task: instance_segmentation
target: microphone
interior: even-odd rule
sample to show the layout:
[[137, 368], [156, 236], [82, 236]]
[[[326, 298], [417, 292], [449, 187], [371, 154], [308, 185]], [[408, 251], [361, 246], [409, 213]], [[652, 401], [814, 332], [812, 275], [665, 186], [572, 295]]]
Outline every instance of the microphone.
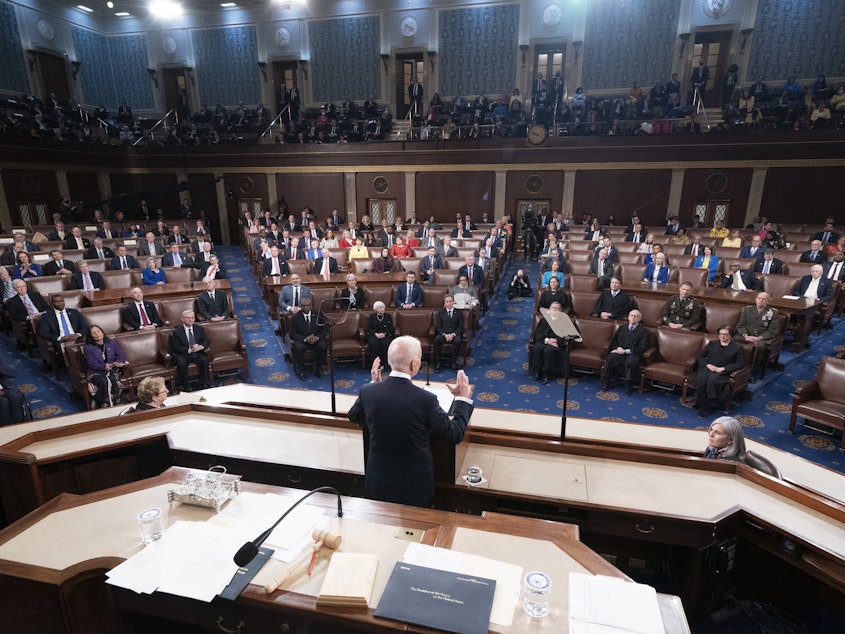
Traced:
[[237, 552], [234, 556], [234, 562], [241, 568], [249, 564], [259, 552], [259, 548], [279, 524], [301, 503], [314, 494], [320, 492], [325, 492], [334, 493], [337, 497], [337, 517], [343, 516], [341, 495], [334, 487], [323, 486], [315, 489], [309, 492], [292, 505], [272, 526], [263, 532], [252, 541], [245, 543]]
[[425, 365], [426, 373], [426, 386], [430, 386], [429, 375], [429, 365], [427, 361], [424, 361]]

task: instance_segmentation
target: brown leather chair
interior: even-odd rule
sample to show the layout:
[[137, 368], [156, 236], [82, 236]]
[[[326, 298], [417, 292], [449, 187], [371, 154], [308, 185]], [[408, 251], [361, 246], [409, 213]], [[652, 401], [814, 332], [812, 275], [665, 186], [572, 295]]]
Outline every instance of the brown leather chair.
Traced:
[[180, 268], [165, 268], [164, 270], [166, 278], [168, 284], [188, 284], [196, 278], [197, 270], [190, 267], [182, 267]]
[[747, 451], [745, 457], [745, 464], [777, 479], [782, 479], [782, 475], [778, 467], [769, 459], [753, 451]]
[[348, 271], [348, 256], [349, 250], [345, 248], [329, 248], [330, 256], [335, 258], [337, 262], [338, 269], [341, 271]]
[[642, 319], [643, 325], [648, 326], [657, 327], [662, 325], [663, 308], [666, 302], [664, 298], [633, 296], [636, 308], [642, 313]]
[[290, 273], [295, 273], [301, 276], [309, 275], [312, 271], [313, 261], [302, 259], [296, 260], [288, 260], [287, 262], [288, 268]]
[[786, 275], [763, 275], [764, 283], [763, 289], [774, 297], [782, 297], [786, 295], [792, 295], [795, 287], [800, 278]]
[[814, 323], [818, 323], [818, 334], [820, 334], [824, 326], [829, 326], [842, 293], [842, 284], [838, 281], [833, 281], [833, 296], [831, 300], [824, 302], [814, 315]]
[[793, 395], [789, 432], [794, 433], [795, 424], [798, 417], [802, 417], [805, 421], [810, 420], [818, 422], [833, 429], [843, 431], [843, 436], [840, 442], [840, 449], [845, 451], [845, 389], [845, 360], [824, 356], [821, 361], [815, 380], [799, 387]]
[[433, 311], [429, 309], [412, 309], [408, 310], [397, 310], [395, 326], [397, 336], [402, 336], [407, 335], [415, 337], [419, 340], [422, 346], [423, 355], [430, 354], [434, 336], [432, 319]]
[[598, 282], [598, 276], [588, 275], [573, 274], [566, 276], [565, 280], [569, 283], [569, 287], [572, 291], [585, 292], [597, 292]]
[[572, 311], [576, 317], [590, 317], [592, 309], [599, 294], [598, 292], [578, 292], [574, 291], [571, 293], [572, 307]]
[[568, 259], [567, 264], [568, 270], [571, 275], [579, 275], [586, 276], [590, 275], [590, 261]]
[[67, 291], [70, 287], [70, 276], [48, 276], [33, 278], [28, 278], [27, 283], [29, 288], [29, 292], [36, 292], [40, 293], [46, 297], [52, 294]]
[[640, 389], [644, 390], [646, 380], [656, 381], [673, 385], [680, 385], [682, 389], [681, 397], [686, 399], [691, 373], [698, 354], [702, 347], [702, 335], [684, 331], [677, 331], [666, 328], [658, 328], [656, 335], [656, 350], [652, 358], [642, 371]]
[[372, 287], [363, 286], [366, 301], [366, 305], [370, 308], [372, 308], [375, 302], [380, 301], [384, 303], [386, 308], [394, 307], [395, 293], [395, 289], [390, 286], [377, 286], [379, 287], [371, 286]]
[[76, 343], [63, 346], [63, 351], [65, 363], [72, 391], [81, 397], [84, 401], [86, 410], [90, 410], [92, 405], [91, 396], [88, 386], [87, 373], [87, 365], [84, 358], [83, 352], [84, 344]]
[[174, 370], [170, 365], [169, 342], [162, 347], [161, 339], [169, 340], [170, 329], [159, 329], [155, 331], [139, 331], [118, 335], [117, 339], [123, 350], [128, 364], [124, 369], [124, 379], [130, 391], [130, 399], [134, 400], [138, 384], [146, 377], [155, 376], [160, 376], [173, 385]]
[[416, 257], [410, 257], [406, 258], [401, 258], [399, 262], [405, 272], [413, 272], [417, 275], [417, 282], [424, 283], [420, 274], [421, 262], [422, 258]]
[[707, 284], [708, 271], [703, 269], [682, 267], [678, 267], [678, 283], [689, 282], [696, 289], [706, 288]]
[[50, 297], [58, 295], [64, 297], [66, 308], [80, 309], [86, 305], [86, 298], [83, 290], [68, 290], [57, 293], [53, 293]]
[[448, 287], [444, 286], [437, 286], [425, 284], [422, 285], [423, 295], [423, 307], [438, 310], [443, 307], [444, 298], [448, 291]]
[[334, 311], [336, 308], [336, 303], [335, 301], [338, 296], [337, 288], [332, 287], [316, 287], [310, 289], [312, 294], [312, 309], [327, 312]]
[[[719, 304], [705, 304], [705, 332], [713, 334], [717, 334], [719, 328], [725, 325], [729, 325], [734, 330], [741, 314], [742, 308], [734, 306]], [[749, 294], [749, 302], [752, 303], [755, 295]]]
[[243, 339], [239, 320], [235, 318], [212, 322], [205, 322], [201, 325], [209, 340], [209, 349], [208, 353], [209, 369], [212, 379], [215, 372], [219, 373], [232, 370], [243, 370], [245, 380], [249, 378], [249, 366], [246, 346]]
[[104, 273], [107, 269], [107, 260], [95, 259], [90, 260], [85, 260], [89, 266], [89, 270], [95, 272]]
[[788, 262], [784, 261], [784, 274], [793, 277], [801, 278], [806, 275], [810, 275], [813, 263], [799, 262]]
[[439, 286], [446, 286], [450, 287], [457, 284], [458, 276], [458, 268], [453, 269], [442, 269], [434, 271], [434, 285]]
[[374, 271], [374, 258], [356, 258], [349, 261], [350, 263], [350, 272], [357, 274], [361, 274]]
[[109, 271], [102, 273], [103, 278], [106, 289], [125, 289], [128, 296], [129, 290], [133, 285], [133, 278], [131, 270], [117, 270], [115, 271]]
[[196, 298], [192, 296], [187, 297], [182, 297], [155, 302], [160, 319], [163, 321], [165, 326], [170, 326], [174, 327], [178, 326], [182, 323], [181, 319], [182, 313], [186, 310], [193, 310], [198, 321], [202, 319], [197, 310], [196, 303]]
[[452, 270], [456, 271], [466, 264], [465, 258], [462, 257], [458, 258], [444, 258], [444, 268], [447, 270]]
[[582, 341], [573, 343], [570, 352], [570, 365], [573, 369], [578, 368], [588, 368], [598, 371], [599, 377], [603, 376], [607, 357], [609, 350], [609, 344], [615, 330], [614, 323], [608, 320], [595, 319], [588, 316], [576, 318], [574, 322], [582, 337]]
[[123, 331], [122, 313], [123, 305], [118, 304], [92, 307], [86, 307], [79, 309], [89, 326], [98, 325], [106, 335], [113, 335]]
[[635, 283], [642, 280], [644, 274], [647, 266], [641, 264], [623, 263], [618, 266], [618, 273], [626, 283]]
[[642, 265], [644, 269], [643, 260], [643, 254], [639, 253], [625, 252], [618, 252], [618, 262], [623, 268], [627, 265]]
[[333, 360], [351, 357], [361, 357], [361, 368], [366, 368], [367, 349], [362, 326], [361, 315], [360, 311], [350, 311], [334, 317], [342, 317], [332, 328], [332, 348], [331, 352]]

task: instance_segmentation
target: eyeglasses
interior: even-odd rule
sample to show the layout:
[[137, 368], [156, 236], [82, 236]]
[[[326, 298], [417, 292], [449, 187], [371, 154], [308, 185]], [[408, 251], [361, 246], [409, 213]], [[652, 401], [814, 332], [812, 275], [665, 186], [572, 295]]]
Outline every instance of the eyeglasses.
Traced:
[[166, 388], [161, 390], [158, 393], [158, 395], [165, 394], [163, 395], [168, 395], [169, 393], [169, 392]]

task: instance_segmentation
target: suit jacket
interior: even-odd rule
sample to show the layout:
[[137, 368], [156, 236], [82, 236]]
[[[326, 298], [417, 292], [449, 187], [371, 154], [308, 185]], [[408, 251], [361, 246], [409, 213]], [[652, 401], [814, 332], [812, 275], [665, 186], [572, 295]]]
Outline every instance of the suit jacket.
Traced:
[[179, 234], [170, 234], [166, 241], [168, 245], [173, 243], [180, 244], [188, 244], [191, 242], [189, 237], [181, 233]]
[[463, 228], [463, 223], [462, 224], [462, 228], [458, 229], [457, 227], [452, 230], [450, 236], [453, 238], [460, 238], [458, 237], [467, 238], [472, 238], [472, 232]]
[[[137, 261], [135, 257], [127, 254], [126, 258], [126, 262], [129, 269], [135, 269], [139, 268]], [[121, 260], [119, 256], [116, 256], [112, 258], [110, 266], [110, 270], [121, 270]]]
[[[101, 290], [105, 289], [105, 285], [103, 277], [99, 272], [89, 270], [89, 274], [93, 285], [96, 290]], [[71, 277], [70, 290], [84, 289], [84, 285], [81, 272], [76, 272]]]
[[484, 273], [482, 268], [478, 264], [474, 264], [471, 273], [468, 269], [467, 265], [462, 265], [459, 269], [457, 277], [466, 276], [472, 285], [479, 286], [483, 284], [484, 280]]
[[[818, 299], [822, 302], [831, 300], [833, 297], [833, 284], [830, 280], [823, 276], [819, 279], [818, 290]], [[794, 295], [802, 296], [806, 291], [811, 283], [812, 277], [811, 275], [804, 275], [795, 287]]]
[[[291, 285], [286, 285], [281, 290], [279, 298], [279, 305], [283, 312], [287, 313], [294, 304], [294, 287]], [[310, 289], [307, 286], [299, 285], [300, 302], [304, 299], [313, 299]]]
[[307, 336], [314, 334], [321, 340], [325, 341], [327, 336], [327, 328], [325, 316], [313, 307], [310, 316], [310, 327], [305, 317], [305, 313], [301, 311], [295, 314], [291, 321], [291, 330], [290, 337], [292, 341], [303, 342]]
[[[773, 258], [771, 262], [770, 267], [769, 274], [783, 274], [783, 262], [777, 258]], [[765, 264], [765, 260], [764, 259], [758, 260], [754, 267], [753, 271], [756, 273], [762, 273]]]
[[435, 320], [435, 334], [437, 335], [453, 333], [457, 335], [456, 340], [460, 340], [463, 333], [464, 322], [463, 311], [454, 307], [452, 318], [450, 319], [446, 308], [442, 308], [436, 315]]
[[761, 246], [756, 248], [756, 252], [752, 254], [751, 251], [753, 247], [749, 246], [744, 246], [740, 251], [739, 258], [754, 258], [761, 262], [764, 258], [765, 248]]
[[100, 238], [105, 239], [115, 239], [120, 237], [120, 232], [116, 231], [114, 228], [110, 228], [109, 231], [111, 234], [111, 236], [107, 236], [104, 229], [101, 226], [97, 231], [95, 235]]
[[66, 230], [61, 233], [65, 236], [64, 237], [60, 236], [58, 231], [54, 229], [48, 235], [48, 241], [60, 241], [64, 242], [70, 234], [70, 232]]
[[[324, 263], [323, 257], [316, 259], [314, 263], [313, 274], [318, 275], [322, 274], [322, 270]], [[338, 272], [338, 267], [336, 258], [329, 256], [329, 272], [333, 274]]]
[[359, 287], [355, 289], [354, 296], [355, 301], [353, 305], [349, 303], [350, 291], [348, 287], [342, 289], [340, 299], [341, 300], [339, 304], [341, 309], [347, 308], [347, 306], [351, 309], [357, 309], [359, 310], [364, 308], [366, 301], [363, 289]]
[[[668, 283], [668, 277], [669, 267], [664, 265], [660, 269], [658, 273], [658, 277], [657, 282], [664, 283]], [[655, 267], [654, 263], [650, 263], [646, 268], [643, 279], [651, 282], [653, 281], [654, 269]]]
[[612, 338], [609, 347], [611, 351], [618, 347], [631, 351], [632, 355], [641, 356], [648, 347], [649, 338], [647, 329], [640, 323], [632, 332], [629, 328], [628, 324], [621, 324], [617, 329]]
[[813, 259], [812, 254], [812, 250], [807, 250], [802, 253], [799, 260], [800, 262], [811, 263], [816, 263], [821, 264], [826, 261], [826, 256], [823, 250], [818, 252], [817, 253], [815, 259]]
[[[742, 280], [747, 289], [756, 291], [762, 289], [762, 281], [751, 271], [747, 269], [740, 269], [739, 271]], [[729, 274], [725, 274], [722, 279], [720, 285], [721, 288], [730, 288], [733, 283], [733, 276]]]
[[[201, 278], [206, 276], [211, 265], [211, 263], [202, 261], [197, 261], [194, 265], [195, 268], [199, 269]], [[222, 263], [218, 261], [218, 269], [214, 279], [226, 279], [227, 277], [225, 269]]]
[[206, 354], [210, 345], [209, 340], [203, 328], [199, 324], [195, 323], [192, 327], [195, 343], [203, 346], [206, 349], [198, 353], [188, 354], [188, 338], [184, 327], [181, 323], [172, 331], [170, 344], [171, 348], [170, 352], [174, 356], [192, 357], [197, 354]]
[[[204, 244], [207, 240], [202, 243], [201, 245], [199, 241], [190, 242], [189, 248], [190, 252], [195, 254], [199, 254], [203, 253], [204, 248]], [[260, 238], [255, 245], [254, 243], [254, 249], [258, 250], [260, 242]], [[272, 244], [268, 238], [268, 244]]]
[[[6, 309], [9, 315], [9, 318], [13, 321], [22, 322], [27, 320], [28, 313], [22, 299], [19, 295], [15, 294], [8, 299], [6, 303]], [[38, 311], [43, 312], [49, 310], [49, 307], [41, 294], [30, 292], [28, 296]]]
[[[142, 326], [142, 318], [135, 302], [133, 301], [125, 305], [123, 312], [123, 321], [129, 326], [131, 330], [139, 330]], [[159, 327], [164, 325], [158, 313], [154, 303], [143, 299], [143, 304], [149, 321]]]
[[[64, 248], [67, 249], [74, 250], [78, 248], [76, 240], [71, 234], [65, 240]], [[88, 238], [82, 237], [83, 248], [87, 249], [90, 248], [91, 244], [90, 240]]]
[[451, 258], [458, 257], [458, 253], [457, 249], [458, 248], [451, 244], [447, 250], [444, 246], [442, 249], [442, 256], [445, 258]]
[[203, 319], [208, 320], [218, 316], [227, 317], [231, 316], [226, 292], [218, 289], [214, 290], [214, 299], [209, 295], [208, 291], [204, 291], [198, 296], [197, 300], [199, 312]]
[[824, 240], [825, 231], [821, 231], [816, 233], [811, 237], [811, 241], [814, 240], [818, 240], [824, 243], [836, 243], [839, 239], [840, 235], [834, 231], [829, 232], [829, 237], [827, 241]]
[[[841, 282], [845, 282], [845, 261], [840, 268], [839, 274], [836, 279]], [[834, 261], [826, 265], [824, 270], [823, 277], [827, 278], [829, 274], [830, 270], [834, 264]]]
[[[97, 249], [92, 246], [86, 250], [85, 257], [87, 259], [100, 259], [97, 253]], [[114, 256], [114, 252], [109, 248], [104, 246], [102, 249], [104, 257], [101, 259], [110, 259]]]
[[[41, 317], [39, 323], [39, 336], [50, 341], [56, 342], [59, 339], [61, 330], [54, 310], [48, 309]], [[65, 311], [71, 328], [75, 332], [87, 336], [89, 328], [86, 321], [78, 310], [66, 307]]]
[[[139, 242], [137, 252], [139, 256], [150, 256], [149, 243], [145, 240]], [[165, 253], [165, 249], [157, 241], [155, 244], [156, 255], [162, 255]]]
[[[262, 266], [263, 268], [262, 272], [265, 277], [271, 276], [273, 269], [273, 258], [264, 259]], [[287, 275], [289, 271], [285, 257], [279, 256], [277, 260], [279, 275]]]
[[[348, 413], [349, 420], [369, 430], [369, 449], [365, 480], [365, 494], [367, 498], [427, 507], [434, 494], [434, 471], [430, 440], [432, 434], [458, 444], [462, 440], [473, 409], [472, 404], [463, 399], [454, 401], [454, 416], [451, 420], [439, 405], [436, 396], [414, 385], [408, 379], [391, 376], [380, 382], [370, 383], [363, 386], [355, 403]], [[403, 425], [395, 425], [396, 417], [401, 414]]]
[[742, 309], [736, 327], [736, 331], [739, 336], [745, 335], [758, 336], [765, 340], [771, 339], [778, 334], [780, 327], [780, 322], [777, 309], [768, 306], [761, 314], [756, 306], [747, 306]]
[[[612, 277], [614, 274], [614, 264], [608, 259], [606, 259], [604, 264], [603, 277]], [[589, 275], [599, 276], [599, 258], [593, 258], [590, 264], [589, 271]]]
[[[691, 243], [685, 247], [684, 252], [685, 255], [693, 255], [693, 247], [696, 246]], [[703, 255], [703, 245], [699, 244], [698, 247], [698, 255]]]
[[434, 270], [443, 269], [444, 267], [443, 262], [440, 256], [436, 254], [432, 259], [427, 255], [422, 258], [420, 265], [420, 272], [424, 280], [428, 280], [429, 276], [427, 272], [429, 269]]
[[396, 299], [395, 304], [397, 308], [405, 304], [412, 304], [416, 307], [422, 306], [423, 300], [423, 293], [420, 284], [416, 282], [412, 285], [410, 296], [409, 295], [407, 282], [403, 282], [398, 287], [396, 293]]
[[[50, 259], [43, 267], [44, 276], [52, 276], [58, 274], [59, 266], [57, 261]], [[71, 272], [71, 274], [76, 273], [76, 267], [74, 263], [66, 258], [62, 260], [63, 267]]]
[[[173, 254], [168, 251], [162, 258], [162, 266], [167, 267], [171, 267], [175, 266], [174, 261]], [[179, 266], [186, 267], [193, 267], [193, 259], [189, 256], [185, 254], [180, 252], [181, 265]]]
[[600, 317], [600, 313], [604, 312], [608, 312], [612, 314], [612, 319], [616, 320], [625, 319], [632, 308], [632, 303], [630, 298], [625, 292], [620, 290], [614, 298], [610, 290], [604, 290], [596, 300], [591, 314], [595, 317]]

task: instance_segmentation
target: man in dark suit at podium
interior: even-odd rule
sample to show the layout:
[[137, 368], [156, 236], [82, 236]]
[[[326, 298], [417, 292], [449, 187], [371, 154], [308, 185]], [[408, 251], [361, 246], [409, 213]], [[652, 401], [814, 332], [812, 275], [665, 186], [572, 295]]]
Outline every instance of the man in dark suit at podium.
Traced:
[[404, 336], [394, 339], [388, 350], [388, 361], [392, 371], [389, 377], [382, 380], [380, 358], [374, 361], [371, 372], [372, 382], [363, 386], [356, 401], [348, 414], [349, 420], [369, 430], [369, 449], [365, 480], [365, 498], [423, 507], [429, 506], [434, 495], [434, 467], [430, 444], [430, 435], [435, 435], [454, 443], [461, 443], [473, 409], [471, 398], [473, 388], [462, 370], [457, 373], [456, 383], [446, 386], [455, 397], [452, 418], [441, 408], [435, 395], [414, 385], [411, 380], [421, 367], [422, 348], [420, 342], [413, 337]]

